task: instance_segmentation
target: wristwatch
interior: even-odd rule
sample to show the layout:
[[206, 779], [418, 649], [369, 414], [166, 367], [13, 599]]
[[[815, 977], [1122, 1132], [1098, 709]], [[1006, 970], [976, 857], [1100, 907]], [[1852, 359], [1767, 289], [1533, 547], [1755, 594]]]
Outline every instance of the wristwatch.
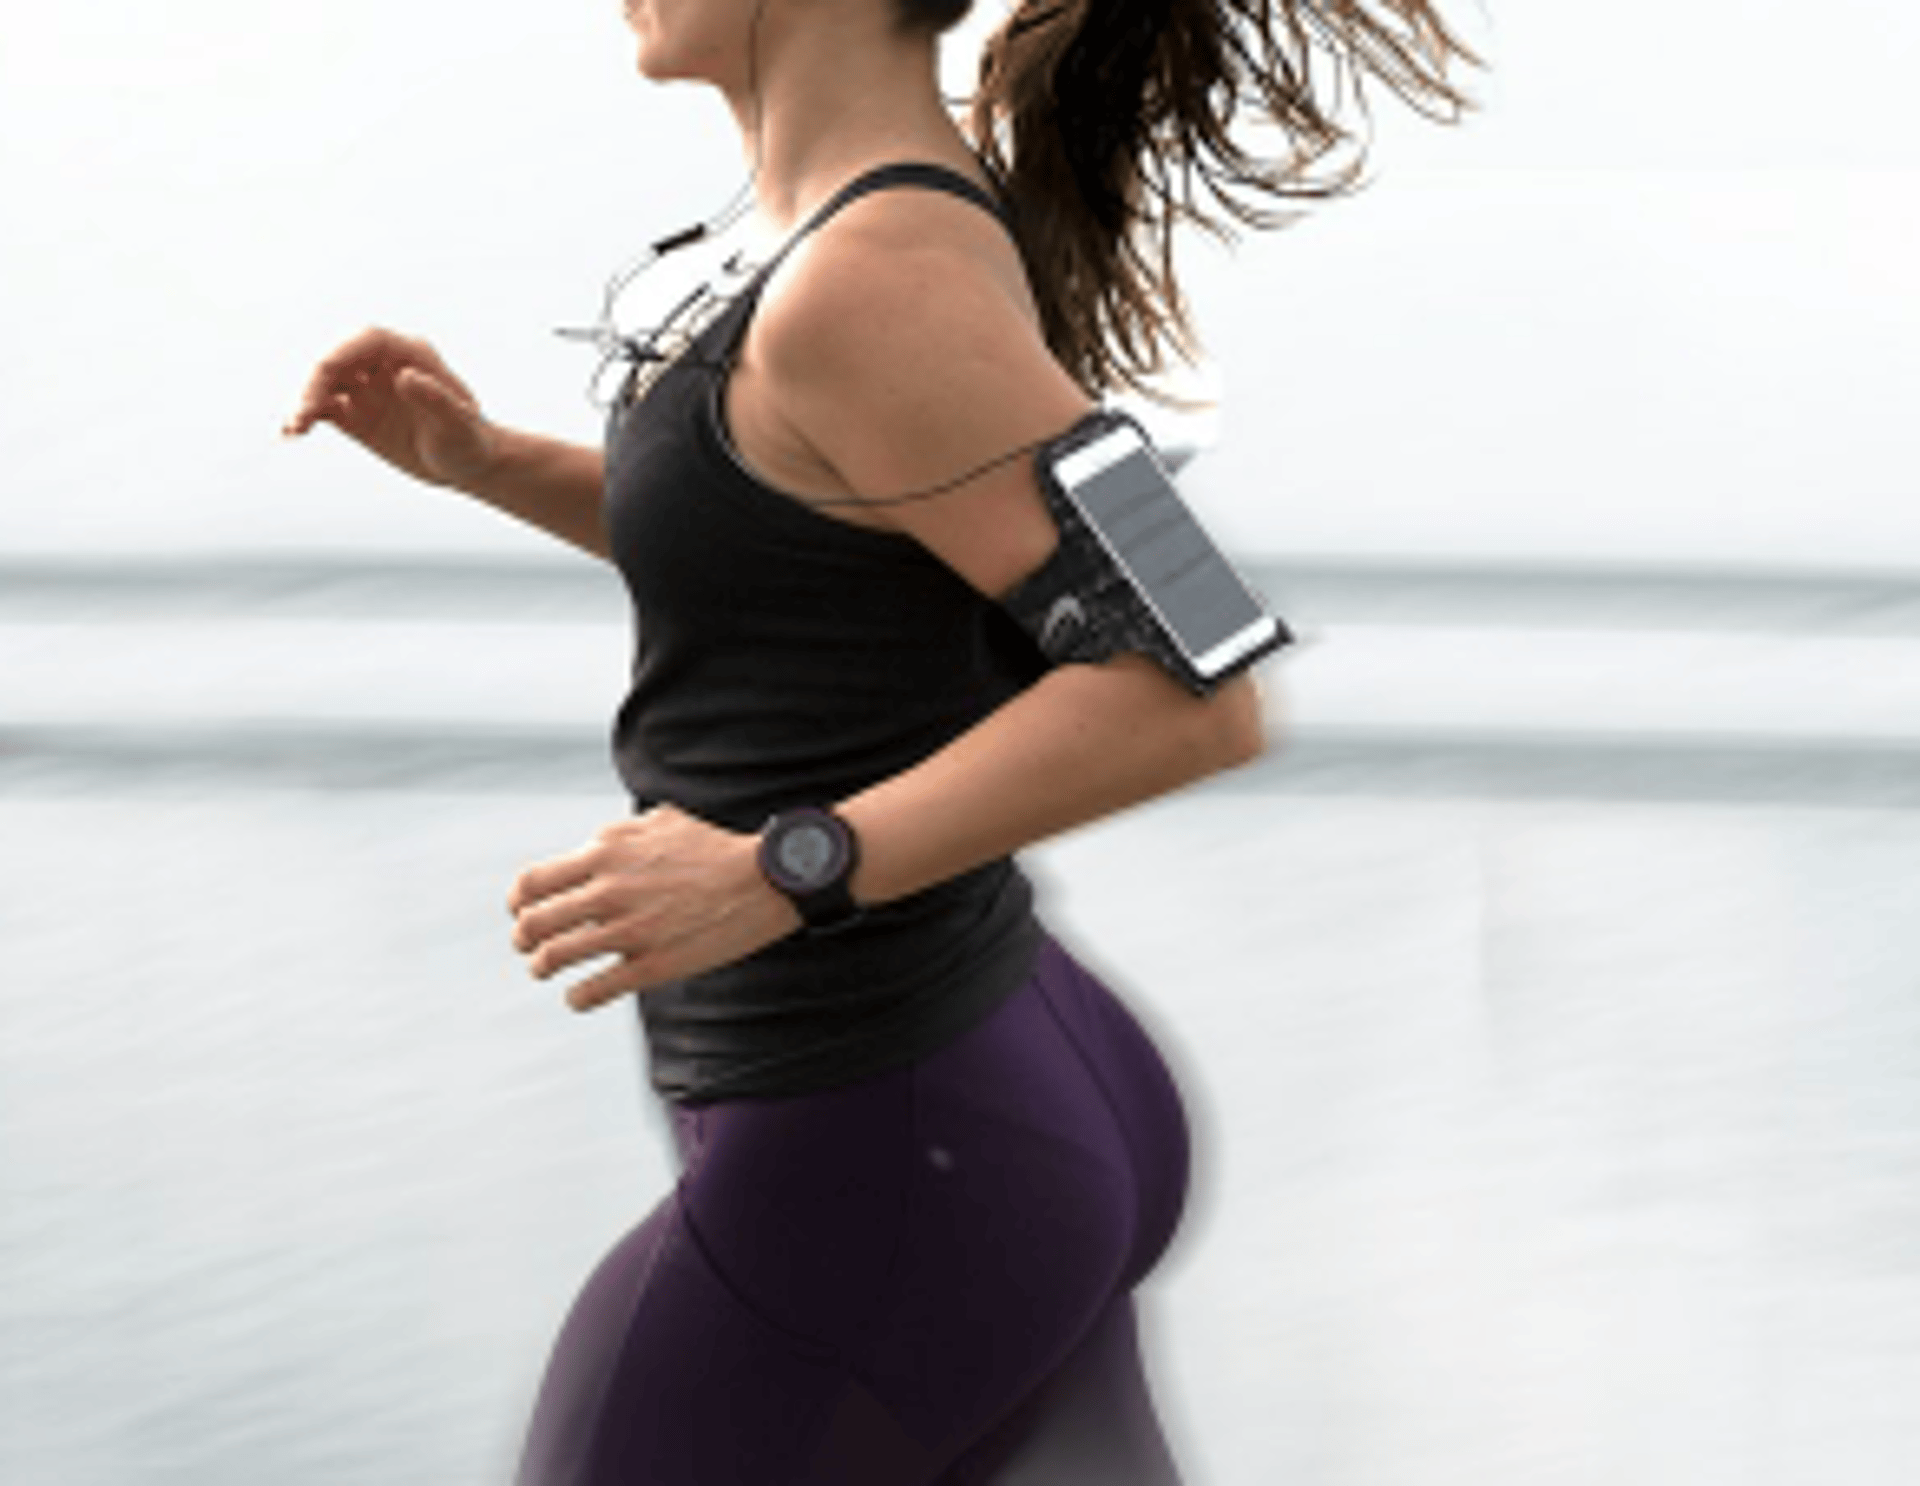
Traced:
[[859, 861], [858, 842], [849, 824], [829, 810], [810, 806], [775, 812], [762, 829], [757, 861], [766, 880], [794, 903], [810, 933], [839, 929], [858, 920], [863, 912], [852, 896], [849, 880]]

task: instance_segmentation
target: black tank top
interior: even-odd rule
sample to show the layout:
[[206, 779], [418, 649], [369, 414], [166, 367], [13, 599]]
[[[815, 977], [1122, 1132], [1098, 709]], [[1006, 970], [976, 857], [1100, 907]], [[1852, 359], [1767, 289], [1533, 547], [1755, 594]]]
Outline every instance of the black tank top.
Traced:
[[[832, 197], [635, 401], [615, 405], [607, 436], [606, 519], [612, 554], [632, 597], [636, 636], [631, 688], [613, 726], [614, 761], [639, 810], [664, 801], [729, 830], [757, 831], [777, 808], [841, 801], [927, 757], [1009, 699], [1046, 668], [1014, 622], [911, 538], [840, 522], [758, 481], [738, 459], [725, 426], [723, 388], [763, 286], [786, 252], [855, 198], [902, 185], [950, 191], [1006, 218], [998, 203], [962, 176], [938, 166], [900, 163], [865, 174]], [[639, 996], [654, 1088], [677, 1103], [800, 1093], [853, 1081], [920, 1058], [980, 1020], [1025, 979], [1040, 938], [1026, 878], [1005, 858], [910, 897], [871, 909], [857, 925], [828, 935], [794, 934], [737, 963]]]

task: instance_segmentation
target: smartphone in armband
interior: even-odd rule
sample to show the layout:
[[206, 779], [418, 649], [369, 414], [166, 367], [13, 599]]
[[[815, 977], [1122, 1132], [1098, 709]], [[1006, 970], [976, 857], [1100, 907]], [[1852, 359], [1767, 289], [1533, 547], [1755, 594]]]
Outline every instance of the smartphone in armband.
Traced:
[[1217, 548], [1183, 500], [1142, 429], [1123, 414], [1094, 415], [1047, 451], [1045, 470], [1055, 491], [1068, 501], [1198, 679], [1208, 685], [1292, 640], [1288, 628], [1264, 607]]

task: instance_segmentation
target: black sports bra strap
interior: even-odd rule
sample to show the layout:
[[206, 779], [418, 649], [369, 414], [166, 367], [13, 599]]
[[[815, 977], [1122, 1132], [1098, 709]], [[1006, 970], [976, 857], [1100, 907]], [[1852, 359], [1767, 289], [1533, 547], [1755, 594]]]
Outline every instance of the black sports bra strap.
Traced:
[[758, 270], [723, 319], [709, 333], [719, 338], [712, 348], [709, 369], [730, 370], [765, 285], [789, 252], [846, 206], [867, 194], [897, 186], [911, 186], [944, 191], [970, 201], [995, 215], [1012, 235], [1012, 221], [1006, 205], [957, 170], [927, 162], [894, 162], [866, 172], [838, 190], [802, 224]]
[[797, 236], [803, 236], [815, 230], [851, 202], [876, 191], [903, 185], [939, 190], [970, 200], [1006, 222], [1007, 214], [1003, 204], [963, 174], [946, 166], [923, 162], [895, 162], [869, 171], [842, 188], [810, 217]]
[[851, 203], [876, 191], [902, 186], [940, 190], [967, 200], [994, 214], [1011, 232], [1011, 222], [1006, 206], [966, 176], [946, 166], [925, 162], [894, 162], [866, 172], [838, 190], [791, 235], [768, 265], [769, 270], [803, 240]]

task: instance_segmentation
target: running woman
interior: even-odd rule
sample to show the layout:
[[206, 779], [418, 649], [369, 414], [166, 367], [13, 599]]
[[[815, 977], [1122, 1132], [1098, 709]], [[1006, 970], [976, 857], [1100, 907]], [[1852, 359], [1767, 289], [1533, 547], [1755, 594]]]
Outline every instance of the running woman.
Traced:
[[[1148, 636], [1125, 583], [1107, 584], [1084, 617], [1110, 644], [1063, 653], [1007, 604], [1073, 541], [1031, 455], [1193, 347], [1169, 249], [1179, 223], [1273, 225], [1291, 198], [1338, 194], [1356, 181], [1365, 144], [1337, 107], [1375, 85], [1438, 118], [1467, 106], [1450, 73], [1474, 58], [1424, 0], [1023, 0], [985, 44], [978, 92], [963, 122], [938, 89], [937, 44], [970, 0], [628, 0], [643, 76], [711, 85], [732, 108], [750, 171], [753, 240], [778, 247], [691, 320], [642, 337], [604, 324], [600, 338], [620, 381], [599, 449], [499, 426], [428, 343], [379, 328], [354, 337], [318, 364], [287, 433], [328, 423], [415, 478], [461, 490], [618, 566], [636, 617], [632, 685], [614, 723], [614, 761], [635, 808], [584, 846], [528, 867], [511, 886], [512, 940], [537, 978], [570, 973], [576, 1010], [634, 997], [682, 1163], [677, 1186], [596, 1268], [561, 1330], [528, 1429], [519, 1486], [915, 1486], [1000, 1481], [1166, 1486], [1179, 1478], [1145, 1386], [1131, 1295], [1175, 1233], [1188, 1179], [1187, 1129], [1168, 1070], [1123, 1004], [1041, 928], [1016, 850], [1253, 759], [1264, 747], [1261, 704], [1248, 672], [1196, 687]], [[1283, 153], [1250, 155], [1232, 129], [1256, 121]]]

